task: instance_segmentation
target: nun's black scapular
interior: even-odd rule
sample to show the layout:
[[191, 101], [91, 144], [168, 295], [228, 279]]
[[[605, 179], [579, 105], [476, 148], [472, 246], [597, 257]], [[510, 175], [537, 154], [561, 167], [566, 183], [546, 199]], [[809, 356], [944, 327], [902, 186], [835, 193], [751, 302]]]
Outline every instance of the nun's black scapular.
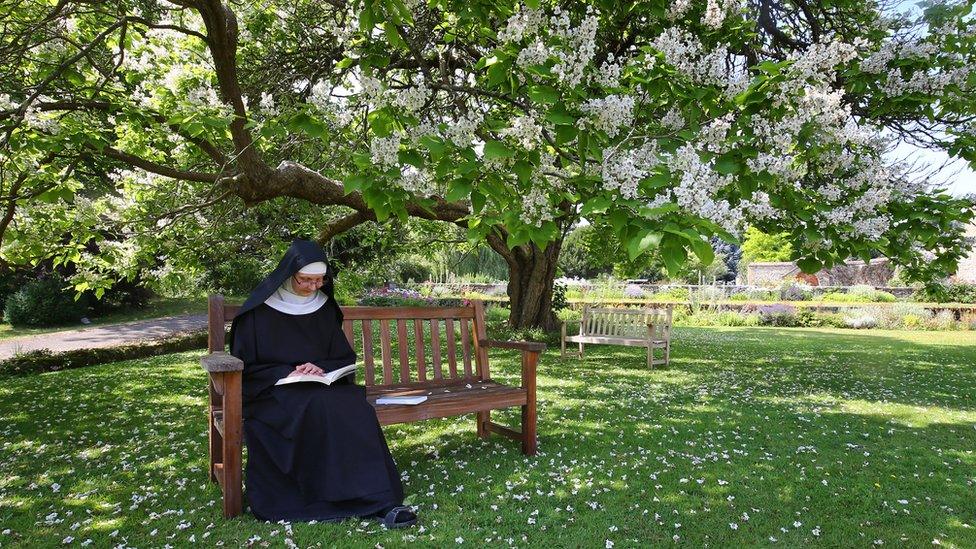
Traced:
[[243, 360], [244, 431], [248, 453], [245, 483], [247, 500], [254, 515], [262, 520], [325, 521], [382, 515], [402, 504], [402, 484], [372, 406], [366, 400], [364, 387], [354, 384], [350, 375], [329, 386], [317, 383], [296, 383], [278, 386], [274, 383], [290, 374], [298, 365], [310, 362], [328, 372], [356, 361], [356, 355], [341, 330], [342, 314], [334, 299], [331, 272], [326, 273], [317, 308], [297, 314], [283, 312], [269, 305], [269, 299], [297, 272], [311, 263], [327, 261], [324, 252], [314, 242], [295, 240], [275, 270], [253, 292], [232, 322], [231, 353]]

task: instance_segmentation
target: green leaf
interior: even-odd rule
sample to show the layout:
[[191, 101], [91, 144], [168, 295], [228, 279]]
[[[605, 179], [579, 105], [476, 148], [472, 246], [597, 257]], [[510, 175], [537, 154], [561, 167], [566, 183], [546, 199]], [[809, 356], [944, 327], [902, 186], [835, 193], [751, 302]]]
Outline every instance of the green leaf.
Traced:
[[445, 143], [441, 138], [427, 135], [420, 139], [419, 143], [430, 151], [433, 155], [440, 156], [445, 151], [446, 147]]
[[484, 207], [486, 202], [486, 198], [484, 194], [476, 190], [471, 191], [471, 196], [472, 212], [475, 214], [480, 214]]
[[820, 261], [813, 257], [806, 257], [797, 261], [797, 265], [804, 273], [813, 274], [821, 270], [823, 265]]
[[449, 190], [445, 197], [446, 201], [457, 201], [465, 198], [472, 193], [472, 182], [463, 178], [457, 178], [450, 185]]
[[520, 182], [523, 183], [527, 183], [531, 178], [533, 170], [533, 166], [524, 160], [519, 160], [514, 165], [513, 169], [517, 175]]
[[691, 242], [692, 249], [703, 265], [709, 265], [715, 260], [714, 251], [710, 242], [700, 239], [692, 239]]
[[661, 255], [669, 274], [673, 276], [677, 275], [687, 258], [687, 252], [682, 246], [674, 244], [673, 240], [670, 245], [661, 247]]
[[355, 174], [349, 176], [343, 180], [343, 183], [345, 194], [349, 194], [355, 191], [361, 190], [366, 181], [366, 176], [363, 174]]
[[501, 142], [496, 140], [489, 140], [484, 147], [484, 159], [488, 160], [496, 158], [509, 158], [515, 155], [514, 151]]
[[540, 4], [540, 0], [525, 0], [525, 5], [529, 8], [534, 10], [539, 9]]
[[715, 164], [715, 170], [722, 175], [731, 175], [741, 173], [742, 169], [741, 163], [733, 157], [723, 156], [718, 159]]
[[560, 145], [568, 143], [575, 139], [578, 133], [578, 131], [576, 127], [572, 125], [558, 125], [556, 128], [556, 144]]
[[546, 119], [556, 125], [566, 125], [575, 126], [577, 118], [568, 111], [563, 104], [558, 104], [551, 109], [550, 109], [546, 116]]
[[610, 214], [610, 223], [616, 233], [620, 234], [628, 223], [629, 217], [627, 212], [617, 209]]
[[581, 211], [581, 215], [585, 216], [592, 213], [595, 214], [600, 214], [605, 213], [607, 209], [611, 206], [611, 202], [609, 198], [605, 196], [596, 196], [586, 201]]
[[393, 47], [404, 49], [408, 49], [407, 45], [400, 35], [394, 23], [388, 21], [384, 23], [384, 31], [388, 41]]
[[398, 152], [398, 158], [401, 164], [409, 164], [419, 169], [424, 167], [425, 163], [423, 157], [417, 152], [413, 150], [402, 150]]
[[628, 242], [627, 249], [630, 260], [633, 260], [652, 247], [657, 247], [660, 243], [663, 236], [661, 233], [653, 231], [649, 229], [643, 229], [633, 238]]
[[537, 85], [530, 88], [528, 94], [531, 99], [537, 103], [554, 104], [560, 100], [560, 94], [555, 88], [543, 85]]
[[529, 241], [530, 237], [529, 233], [524, 228], [520, 228], [509, 234], [506, 243], [509, 249], [511, 249], [515, 247], [526, 243]]

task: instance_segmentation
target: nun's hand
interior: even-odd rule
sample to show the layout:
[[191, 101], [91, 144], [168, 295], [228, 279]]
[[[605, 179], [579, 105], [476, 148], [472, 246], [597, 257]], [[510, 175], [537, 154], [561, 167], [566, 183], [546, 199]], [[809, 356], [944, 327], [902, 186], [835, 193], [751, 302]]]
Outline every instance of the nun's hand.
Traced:
[[295, 371], [291, 375], [301, 375], [305, 374], [310, 375], [324, 375], [324, 370], [315, 365], [311, 363], [305, 363], [296, 367]]

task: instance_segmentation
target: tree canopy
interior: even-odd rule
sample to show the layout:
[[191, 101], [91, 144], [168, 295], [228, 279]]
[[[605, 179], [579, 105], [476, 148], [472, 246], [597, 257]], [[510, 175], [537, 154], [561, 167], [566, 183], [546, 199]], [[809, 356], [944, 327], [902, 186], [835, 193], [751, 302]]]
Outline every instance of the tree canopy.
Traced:
[[[301, 226], [324, 241], [363, 222], [415, 217], [460, 225], [472, 241], [484, 240], [508, 262], [515, 324], [545, 322], [561, 239], [582, 218], [608, 223], [631, 258], [654, 252], [676, 273], [693, 253], [706, 264], [712, 261], [712, 236], [735, 242], [746, 226], [788, 235], [801, 268], [812, 272], [851, 257], [888, 256], [918, 279], [951, 272], [963, 251], [962, 225], [973, 217], [973, 201], [949, 197], [885, 154], [898, 139], [976, 162], [974, 2], [928, 2], [918, 17], [898, 15], [895, 2], [772, 0], [521, 2], [506, 0], [233, 1], [202, 0], [0, 1], [0, 113], [1, 257], [16, 263], [47, 257], [80, 265], [77, 284], [97, 287], [137, 268], [159, 268], [182, 253], [178, 239], [212, 222], [232, 226], [241, 208], [274, 202], [288, 221], [267, 220], [271, 226]], [[341, 207], [327, 215], [312, 212], [325, 206]]]

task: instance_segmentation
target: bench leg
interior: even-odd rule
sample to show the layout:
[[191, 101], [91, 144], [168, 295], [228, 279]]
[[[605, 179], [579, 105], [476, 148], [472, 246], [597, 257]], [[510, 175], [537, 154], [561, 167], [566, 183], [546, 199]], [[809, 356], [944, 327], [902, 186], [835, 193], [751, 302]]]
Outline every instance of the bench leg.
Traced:
[[523, 369], [522, 383], [527, 393], [527, 399], [526, 404], [522, 406], [521, 413], [522, 453], [530, 457], [537, 454], [537, 414], [536, 391], [536, 369], [539, 356], [538, 352], [527, 352], [522, 355]]
[[665, 359], [664, 364], [667, 369], [670, 365], [670, 339], [668, 338], [665, 343]]
[[224, 374], [224, 433], [222, 449], [223, 459], [223, 515], [226, 519], [240, 515], [242, 511], [242, 372], [230, 372]]
[[578, 357], [580, 359], [582, 359], [584, 354], [584, 343], [580, 342], [579, 344]]
[[648, 343], [647, 350], [647, 363], [648, 369], [653, 369], [654, 362], [653, 361], [653, 351], [654, 347], [652, 343]]
[[221, 396], [216, 392], [212, 380], [208, 379], [208, 383], [209, 403], [206, 409], [207, 414], [209, 447], [209, 475], [211, 482], [216, 483], [218, 482], [215, 471], [214, 465], [218, 463], [222, 463], [222, 438], [216, 427], [214, 420], [214, 412], [219, 409]]
[[489, 437], [488, 423], [490, 422], [490, 411], [483, 411], [481, 412], [477, 412], [476, 418], [477, 424], [477, 434], [479, 438], [486, 439]]

